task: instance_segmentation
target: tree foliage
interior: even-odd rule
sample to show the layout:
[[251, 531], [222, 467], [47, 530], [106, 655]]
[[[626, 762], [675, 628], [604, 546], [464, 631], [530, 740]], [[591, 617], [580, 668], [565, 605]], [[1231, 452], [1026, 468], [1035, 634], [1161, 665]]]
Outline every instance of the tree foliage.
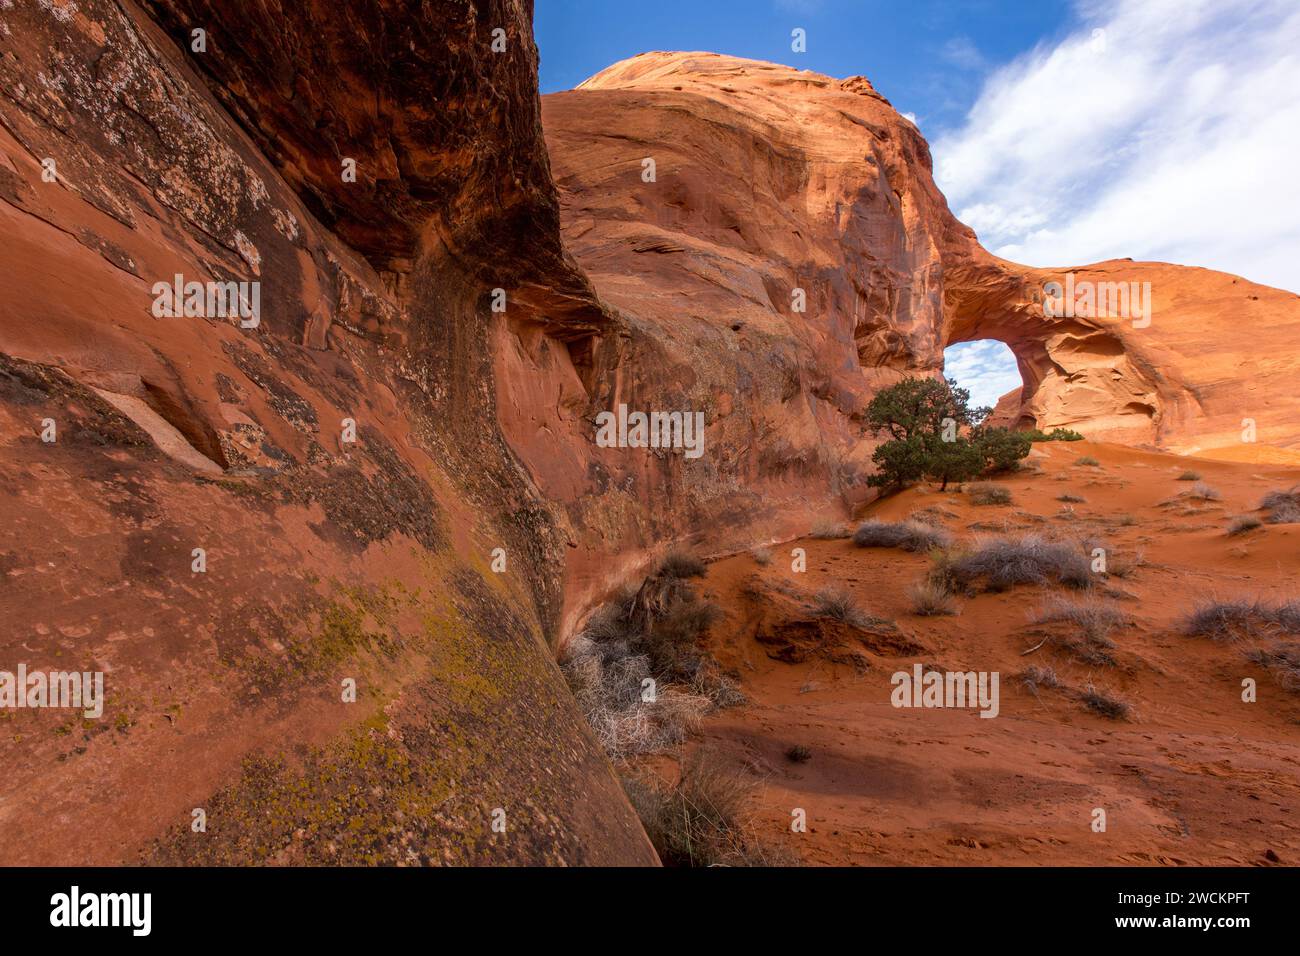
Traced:
[[890, 436], [872, 455], [879, 471], [868, 480], [872, 486], [899, 488], [923, 478], [939, 481], [944, 489], [948, 483], [965, 481], [991, 470], [1008, 470], [1027, 455], [1032, 445], [1028, 435], [983, 425], [991, 411], [988, 407], [969, 408], [969, 391], [958, 386], [955, 381], [911, 377], [879, 392], [867, 406], [866, 423], [871, 432]]

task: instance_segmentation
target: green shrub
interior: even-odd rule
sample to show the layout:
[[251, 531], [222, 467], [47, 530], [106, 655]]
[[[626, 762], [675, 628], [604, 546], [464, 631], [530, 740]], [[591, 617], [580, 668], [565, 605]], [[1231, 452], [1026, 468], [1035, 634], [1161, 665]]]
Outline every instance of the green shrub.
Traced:
[[1084, 436], [1076, 431], [1061, 427], [1056, 427], [1050, 433], [1046, 433], [1036, 428], [1027, 430], [1021, 433], [1030, 438], [1031, 442], [1070, 441], [1079, 441], [1084, 440]]
[[949, 483], [969, 480], [988, 470], [1008, 470], [1029, 453], [1030, 439], [1003, 428], [982, 428], [990, 409], [969, 407], [969, 392], [950, 380], [908, 378], [876, 394], [866, 410], [867, 427], [874, 433], [889, 436], [872, 454], [878, 471], [867, 480], [872, 487], [899, 489], [924, 477], [939, 481], [944, 489]]
[[971, 440], [973, 445], [986, 464], [984, 469], [995, 472], [1014, 470], [1030, 452], [1032, 443], [1027, 435], [1004, 428], [981, 427], [973, 430]]

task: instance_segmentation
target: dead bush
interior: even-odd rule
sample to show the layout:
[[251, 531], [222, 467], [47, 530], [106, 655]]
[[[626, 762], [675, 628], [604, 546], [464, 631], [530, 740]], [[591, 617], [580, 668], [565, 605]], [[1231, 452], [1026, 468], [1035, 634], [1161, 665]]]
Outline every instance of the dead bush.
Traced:
[[664, 865], [681, 867], [790, 865], [793, 861], [788, 855], [765, 846], [754, 838], [752, 825], [747, 818], [747, 807], [756, 788], [738, 773], [728, 769], [713, 752], [701, 749], [687, 762], [677, 783], [670, 786], [650, 776], [623, 779], [624, 787]]
[[935, 548], [947, 548], [951, 542], [951, 535], [942, 528], [917, 521], [887, 522], [873, 519], [863, 523], [853, 535], [853, 543], [859, 547], [897, 548], [911, 552], [925, 552]]
[[1029, 534], [1016, 538], [1003, 538], [986, 541], [970, 552], [952, 559], [947, 565], [946, 572], [954, 581], [963, 586], [983, 578], [991, 590], [1004, 590], [1017, 584], [1043, 584], [1053, 581], [1069, 587], [1083, 589], [1093, 585], [1089, 562], [1084, 554], [1067, 545], [1047, 540], [1037, 534]]

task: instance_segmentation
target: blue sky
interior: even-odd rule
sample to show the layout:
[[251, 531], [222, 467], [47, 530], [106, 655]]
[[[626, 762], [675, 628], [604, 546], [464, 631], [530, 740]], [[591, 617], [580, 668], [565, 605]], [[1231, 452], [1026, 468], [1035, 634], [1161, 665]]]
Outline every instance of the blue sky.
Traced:
[[[613, 62], [651, 50], [703, 50], [777, 62], [836, 76], [865, 75], [897, 108], [941, 124], [958, 124], [978, 96], [981, 78], [989, 65], [1007, 61], [1044, 38], [1062, 32], [1071, 12], [1067, 0], [535, 0], [535, 33], [541, 56], [540, 80], [543, 93], [569, 89]], [[792, 53], [790, 34], [795, 27], [807, 30], [807, 53]]]
[[[955, 212], [994, 254], [1038, 267], [1066, 266], [1126, 257], [1208, 267], [1300, 293], [1300, 3], [1295, 0], [536, 0], [535, 25], [543, 93], [570, 88], [612, 63], [648, 50], [705, 50], [777, 62], [838, 76], [861, 74], [917, 125], [931, 143], [937, 181]], [[963, 343], [948, 357], [968, 355], [965, 385], [982, 395], [1007, 379], [1004, 350]], [[807, 31], [807, 53], [792, 53], [789, 33], [797, 26]]]

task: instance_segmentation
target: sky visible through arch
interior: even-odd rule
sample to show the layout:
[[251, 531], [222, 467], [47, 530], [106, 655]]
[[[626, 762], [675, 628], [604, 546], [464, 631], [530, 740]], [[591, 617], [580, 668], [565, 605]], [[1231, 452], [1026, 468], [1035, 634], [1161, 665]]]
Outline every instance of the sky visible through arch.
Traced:
[[995, 406], [1000, 397], [1013, 389], [1019, 388], [1022, 383], [1014, 353], [1005, 343], [995, 340], [978, 340], [950, 345], [944, 352], [944, 377], [954, 379], [971, 393], [970, 407]]
[[[1300, 293], [1300, 53], [1300, 3], [1295, 0], [687, 0], [536, 0], [535, 25], [543, 93], [568, 89], [612, 63], [648, 50], [701, 50], [766, 60], [838, 76], [861, 74], [919, 127], [932, 145], [936, 179], [954, 211], [994, 254], [1033, 266], [1054, 267], [1127, 257], [1209, 267]], [[962, 351], [960, 366], [987, 381], [1007, 381], [997, 350], [971, 348]], [[791, 30], [806, 30], [807, 52], [791, 51]]]

